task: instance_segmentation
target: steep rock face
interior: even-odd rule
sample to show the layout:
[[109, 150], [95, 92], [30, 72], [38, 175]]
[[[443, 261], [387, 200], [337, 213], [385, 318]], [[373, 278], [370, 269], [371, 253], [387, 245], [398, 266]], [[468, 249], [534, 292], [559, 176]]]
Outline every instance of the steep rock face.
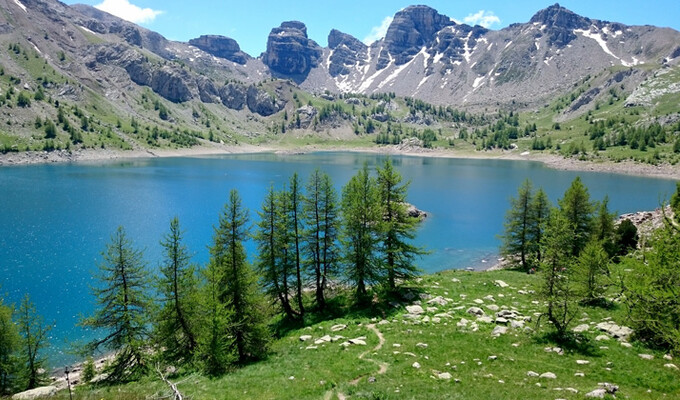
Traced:
[[352, 36], [334, 29], [329, 33], [328, 40], [328, 44], [332, 52], [329, 58], [329, 74], [334, 77], [340, 75], [347, 75], [350, 71], [348, 67], [353, 66], [359, 63], [359, 66], [365, 65], [367, 54], [368, 46]]
[[217, 57], [223, 58], [244, 65], [247, 61], [248, 57], [246, 53], [242, 52], [237, 42], [233, 39], [224, 36], [216, 35], [203, 35], [197, 38], [189, 40], [189, 44]]
[[297, 21], [289, 21], [281, 24], [280, 27], [272, 29], [268, 39], [266, 52], [262, 56], [262, 61], [275, 73], [288, 77], [302, 79], [307, 76], [311, 69], [317, 66], [322, 53], [321, 47], [314, 41], [308, 38], [305, 24]]
[[401, 65], [406, 63], [425, 46], [429, 47], [437, 33], [444, 28], [456, 24], [450, 18], [440, 14], [435, 9], [425, 6], [410, 6], [396, 14], [386, 34], [384, 41], [385, 47], [381, 53], [378, 62], [378, 70], [387, 66], [390, 60], [390, 54], [395, 60], [396, 65]]
[[241, 110], [245, 107], [247, 95], [247, 90], [245, 86], [241, 84], [231, 82], [220, 88], [219, 93], [223, 104], [228, 108], [236, 110]]
[[556, 3], [556, 4], [538, 12], [531, 18], [530, 23], [538, 25], [545, 26], [546, 33], [549, 37], [549, 44], [562, 48], [566, 46], [572, 41], [577, 38], [573, 31], [577, 29], [588, 29], [591, 23], [589, 19], [578, 15]]
[[277, 97], [255, 87], [252, 84], [247, 90], [247, 105], [250, 111], [265, 116], [269, 116], [281, 110], [285, 106], [285, 102], [280, 101]]

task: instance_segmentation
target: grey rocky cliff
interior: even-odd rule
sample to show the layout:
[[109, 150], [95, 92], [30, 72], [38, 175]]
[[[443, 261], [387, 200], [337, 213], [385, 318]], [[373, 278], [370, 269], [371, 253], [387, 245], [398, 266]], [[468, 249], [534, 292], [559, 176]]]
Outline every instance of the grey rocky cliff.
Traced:
[[223, 58], [240, 64], [246, 64], [249, 57], [246, 53], [242, 52], [238, 43], [234, 39], [219, 35], [203, 35], [198, 38], [189, 40], [189, 44], [217, 57]]
[[284, 77], [290, 77], [298, 80], [303, 79], [308, 75], [312, 68], [316, 67], [322, 54], [322, 49], [316, 42], [308, 38], [305, 24], [297, 21], [282, 22], [280, 27], [272, 29], [268, 39], [266, 52], [262, 54], [262, 62], [269, 67], [271, 71]]
[[363, 66], [366, 62], [368, 47], [363, 43], [351, 35], [333, 29], [329, 34], [328, 39], [328, 45], [332, 53], [329, 57], [329, 74], [334, 77], [340, 75], [347, 75], [350, 71], [349, 67], [356, 65]]

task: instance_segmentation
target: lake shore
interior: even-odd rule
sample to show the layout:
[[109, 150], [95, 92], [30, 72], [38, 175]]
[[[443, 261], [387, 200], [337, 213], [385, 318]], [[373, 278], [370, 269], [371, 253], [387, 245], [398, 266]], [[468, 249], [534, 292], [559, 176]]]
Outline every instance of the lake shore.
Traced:
[[0, 154], [0, 166], [24, 165], [69, 162], [81, 162], [164, 157], [197, 157], [215, 155], [258, 153], [271, 152], [281, 154], [299, 154], [324, 151], [333, 152], [340, 151], [442, 158], [477, 159], [491, 159], [541, 162], [548, 167], [559, 170], [603, 172], [670, 179], [680, 179], [680, 167], [667, 164], [657, 165], [643, 164], [630, 161], [613, 162], [609, 161], [596, 162], [592, 161], [582, 161], [553, 154], [498, 150], [477, 152], [436, 149], [426, 149], [418, 147], [383, 146], [367, 147], [312, 145], [296, 148], [274, 144], [254, 145], [247, 144], [239, 145], [226, 145], [211, 143], [200, 147], [173, 149], [154, 149], [125, 151], [104, 149], [91, 149], [72, 151], [63, 150], [48, 152], [28, 152]]

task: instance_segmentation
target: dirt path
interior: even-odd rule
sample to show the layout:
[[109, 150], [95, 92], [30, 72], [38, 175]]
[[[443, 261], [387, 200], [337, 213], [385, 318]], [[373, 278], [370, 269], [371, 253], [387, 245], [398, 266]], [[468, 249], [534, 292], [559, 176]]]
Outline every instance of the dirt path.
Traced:
[[[377, 345], [373, 348], [363, 352], [357, 357], [360, 359], [374, 364], [378, 366], [377, 374], [380, 375], [385, 374], [389, 366], [386, 362], [382, 362], [371, 358], [365, 357], [370, 353], [376, 352], [381, 349], [385, 343], [384, 335], [380, 332], [374, 324], [370, 324], [365, 326], [374, 333], [378, 337], [379, 341]], [[324, 400], [332, 400], [334, 392], [338, 400], [346, 400], [347, 396], [343, 393], [339, 391], [335, 392], [335, 390], [328, 390], [324, 396]], [[363, 376], [360, 376], [348, 382], [351, 385], [357, 385]]]

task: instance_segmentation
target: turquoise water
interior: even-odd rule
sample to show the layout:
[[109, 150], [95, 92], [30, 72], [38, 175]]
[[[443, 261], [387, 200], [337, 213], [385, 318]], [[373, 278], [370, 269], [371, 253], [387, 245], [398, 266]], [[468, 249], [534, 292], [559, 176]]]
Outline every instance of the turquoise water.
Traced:
[[[168, 229], [170, 219], [177, 214], [186, 233], [186, 242], [198, 263], [206, 263], [213, 229], [230, 189], [237, 188], [251, 211], [251, 223], [255, 221], [264, 194], [272, 182], [278, 189], [296, 170], [305, 182], [311, 171], [318, 167], [330, 174], [339, 190], [366, 160], [371, 167], [382, 163], [384, 156], [358, 153], [316, 153], [303, 155], [260, 154], [195, 158], [171, 158], [89, 163], [0, 167], [0, 291], [7, 294], [9, 302], [18, 302], [24, 293], [29, 293], [46, 320], [55, 323], [51, 341], [50, 358], [53, 363], [62, 363], [73, 358], [66, 353], [73, 342], [91, 335], [75, 326], [81, 314], [90, 314], [93, 301], [89, 288], [96, 283], [91, 277], [105, 245], [118, 225], [123, 225], [136, 246], [144, 249], [149, 271], [156, 271], [161, 255], [159, 240]], [[557, 171], [532, 162], [405, 157], [393, 157], [393, 162], [405, 178], [411, 181], [409, 201], [430, 214], [419, 230], [417, 242], [433, 252], [419, 261], [419, 266], [428, 273], [451, 268], [480, 267], [493, 263], [497, 259], [498, 238], [509, 199], [524, 179], [530, 178], [535, 185], [543, 187], [553, 202], [561, 196], [574, 178], [580, 174], [593, 199], [599, 200], [609, 193], [611, 209], [622, 213], [655, 208], [674, 191], [674, 181], [601, 173]]]

